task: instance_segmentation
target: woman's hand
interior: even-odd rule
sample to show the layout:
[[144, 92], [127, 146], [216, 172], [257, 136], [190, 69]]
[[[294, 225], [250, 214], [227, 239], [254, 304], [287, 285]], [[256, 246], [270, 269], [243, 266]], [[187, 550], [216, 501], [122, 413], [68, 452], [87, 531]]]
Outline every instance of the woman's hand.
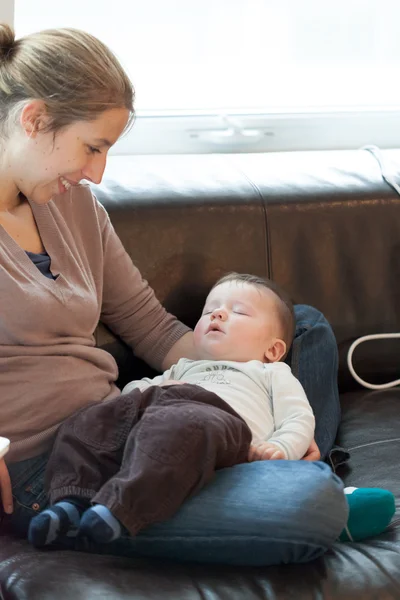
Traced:
[[11, 482], [7, 466], [4, 459], [0, 459], [0, 483], [1, 499], [2, 503], [5, 513], [10, 514], [13, 512], [13, 502], [12, 489]]
[[321, 455], [318, 447], [315, 441], [315, 439], [313, 439], [302, 460], [313, 461], [317, 461], [321, 459]]

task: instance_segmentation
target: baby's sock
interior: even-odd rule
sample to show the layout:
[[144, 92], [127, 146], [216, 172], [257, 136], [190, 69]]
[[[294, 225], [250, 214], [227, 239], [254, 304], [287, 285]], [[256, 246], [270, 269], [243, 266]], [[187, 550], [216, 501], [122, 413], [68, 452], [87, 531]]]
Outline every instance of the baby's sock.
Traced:
[[119, 538], [126, 530], [106, 506], [99, 504], [97, 504], [86, 510], [81, 519], [79, 529], [79, 534], [87, 537], [97, 543], [109, 543]]
[[75, 537], [78, 531], [80, 519], [82, 514], [89, 504], [74, 498], [66, 498], [65, 500], [56, 503], [33, 518], [30, 523], [28, 533], [28, 539], [31, 544], [37, 548], [52, 544], [64, 536]]
[[390, 491], [378, 488], [363, 488], [347, 487], [344, 490], [349, 507], [349, 515], [347, 525], [339, 537], [339, 541], [359, 541], [379, 534], [383, 532], [389, 524], [395, 512], [395, 501], [394, 496]]

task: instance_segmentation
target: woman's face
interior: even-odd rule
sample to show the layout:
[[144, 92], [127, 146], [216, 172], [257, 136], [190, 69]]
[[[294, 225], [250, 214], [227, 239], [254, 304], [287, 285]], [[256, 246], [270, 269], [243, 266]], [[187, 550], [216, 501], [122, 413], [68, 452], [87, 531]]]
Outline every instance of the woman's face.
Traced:
[[38, 204], [44, 204], [50, 201], [53, 196], [63, 193], [72, 185], [76, 185], [84, 179], [97, 184], [101, 182], [106, 163], [108, 150], [118, 139], [126, 126], [129, 116], [129, 110], [122, 108], [114, 108], [103, 112], [93, 121], [78, 121], [55, 133], [38, 131], [32, 135], [25, 135], [23, 144], [19, 146], [19, 165], [15, 183], [20, 191], [27, 197]]

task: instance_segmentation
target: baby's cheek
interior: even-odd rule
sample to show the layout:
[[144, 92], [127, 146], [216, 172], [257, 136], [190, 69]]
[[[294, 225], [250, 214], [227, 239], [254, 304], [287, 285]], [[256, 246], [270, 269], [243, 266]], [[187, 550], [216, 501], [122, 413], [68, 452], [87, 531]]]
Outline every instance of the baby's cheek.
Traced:
[[195, 345], [198, 345], [202, 336], [204, 332], [204, 327], [202, 323], [200, 322], [198, 322], [194, 330], [194, 341]]

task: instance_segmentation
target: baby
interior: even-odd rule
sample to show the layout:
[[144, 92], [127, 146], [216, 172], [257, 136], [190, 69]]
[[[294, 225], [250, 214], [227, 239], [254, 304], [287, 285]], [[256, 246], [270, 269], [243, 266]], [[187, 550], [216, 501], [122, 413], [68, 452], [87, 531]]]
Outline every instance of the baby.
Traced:
[[194, 341], [199, 360], [182, 359], [162, 375], [129, 383], [119, 398], [87, 407], [70, 418], [60, 427], [46, 473], [46, 482], [52, 506], [34, 518], [30, 524], [29, 539], [37, 547], [51, 544], [65, 535], [84, 535], [98, 543], [107, 543], [127, 534], [134, 535], [147, 526], [171, 517], [189, 496], [197, 492], [212, 479], [215, 470], [254, 460], [302, 459], [314, 436], [314, 417], [302, 386], [283, 361], [294, 338], [295, 324], [293, 306], [286, 294], [274, 282], [254, 276], [233, 273], [218, 280], [208, 295], [202, 315], [194, 330]]
[[301, 384], [292, 374], [289, 366], [282, 362], [290, 347], [294, 336], [295, 322], [293, 306], [286, 293], [274, 282], [254, 276], [233, 273], [222, 278], [214, 285], [207, 298], [202, 315], [194, 330], [194, 341], [199, 361], [183, 359], [162, 375], [154, 378], [131, 382], [123, 389], [124, 394], [137, 388], [143, 391], [154, 385], [193, 384], [216, 394], [240, 415], [250, 428], [252, 435], [252, 447], [248, 460], [263, 459], [299, 459], [304, 456], [313, 438], [315, 422], [313, 413]]

